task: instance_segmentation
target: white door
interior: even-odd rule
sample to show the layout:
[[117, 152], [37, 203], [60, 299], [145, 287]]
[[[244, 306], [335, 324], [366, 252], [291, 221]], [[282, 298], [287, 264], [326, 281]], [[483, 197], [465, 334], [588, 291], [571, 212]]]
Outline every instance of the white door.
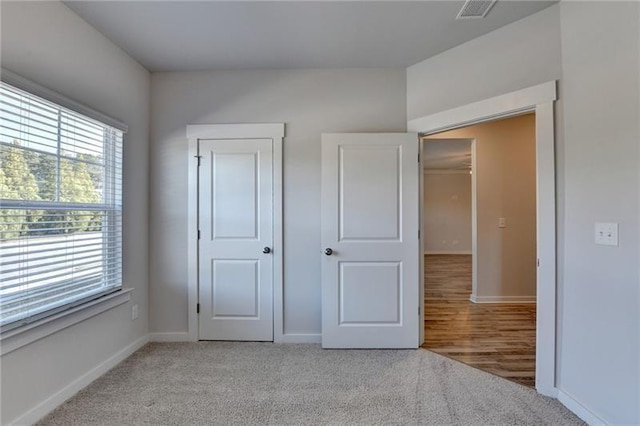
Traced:
[[230, 340], [273, 341], [273, 310], [272, 306], [273, 258], [272, 254], [273, 228], [273, 184], [272, 139], [252, 139], [247, 140], [200, 140], [198, 149], [201, 162], [199, 173], [199, 302], [200, 306], [199, 323], [199, 338], [203, 340]]
[[419, 187], [418, 134], [322, 134], [322, 268], [322, 347], [327, 348], [417, 348], [419, 339], [419, 284]]

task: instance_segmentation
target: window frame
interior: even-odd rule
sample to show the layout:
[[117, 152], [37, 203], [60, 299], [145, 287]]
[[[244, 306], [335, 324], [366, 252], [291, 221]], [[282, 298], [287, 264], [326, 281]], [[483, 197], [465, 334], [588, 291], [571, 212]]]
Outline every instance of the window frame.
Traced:
[[[10, 327], [0, 332], [0, 353], [3, 355], [25, 345], [110, 309], [127, 302], [131, 299], [132, 289], [125, 287], [124, 278], [121, 286], [110, 293], [85, 301], [80, 300], [75, 304], [64, 310], [52, 310], [50, 315], [41, 317], [15, 327]], [[124, 135], [128, 130], [128, 126], [122, 122], [84, 105], [3, 68], [0, 68], [0, 80], [19, 89], [53, 103], [63, 108], [97, 121], [121, 131]], [[119, 225], [119, 231], [122, 232], [122, 220]]]

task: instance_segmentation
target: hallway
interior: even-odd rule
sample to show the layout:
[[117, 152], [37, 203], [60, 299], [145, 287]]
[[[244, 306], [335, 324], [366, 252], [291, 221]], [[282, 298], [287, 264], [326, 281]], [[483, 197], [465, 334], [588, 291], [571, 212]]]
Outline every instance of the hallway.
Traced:
[[470, 302], [472, 272], [470, 255], [425, 255], [425, 342], [423, 347], [440, 354], [529, 387], [535, 387], [536, 304], [477, 304]]

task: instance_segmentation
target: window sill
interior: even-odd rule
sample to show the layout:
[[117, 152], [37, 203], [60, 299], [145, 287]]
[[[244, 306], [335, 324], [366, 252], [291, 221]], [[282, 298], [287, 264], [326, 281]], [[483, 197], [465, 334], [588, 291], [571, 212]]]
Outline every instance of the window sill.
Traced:
[[2, 356], [45, 337], [104, 312], [115, 307], [130, 301], [132, 289], [124, 289], [68, 310], [42, 319], [30, 324], [11, 330], [7, 331], [0, 336], [0, 354]]

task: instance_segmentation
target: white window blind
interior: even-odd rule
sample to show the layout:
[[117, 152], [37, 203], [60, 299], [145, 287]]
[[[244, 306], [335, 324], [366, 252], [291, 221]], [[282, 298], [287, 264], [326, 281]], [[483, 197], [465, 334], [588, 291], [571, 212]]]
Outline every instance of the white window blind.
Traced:
[[0, 328], [4, 331], [81, 304], [120, 289], [122, 282], [122, 158], [123, 132], [117, 129], [2, 82], [0, 89]]

